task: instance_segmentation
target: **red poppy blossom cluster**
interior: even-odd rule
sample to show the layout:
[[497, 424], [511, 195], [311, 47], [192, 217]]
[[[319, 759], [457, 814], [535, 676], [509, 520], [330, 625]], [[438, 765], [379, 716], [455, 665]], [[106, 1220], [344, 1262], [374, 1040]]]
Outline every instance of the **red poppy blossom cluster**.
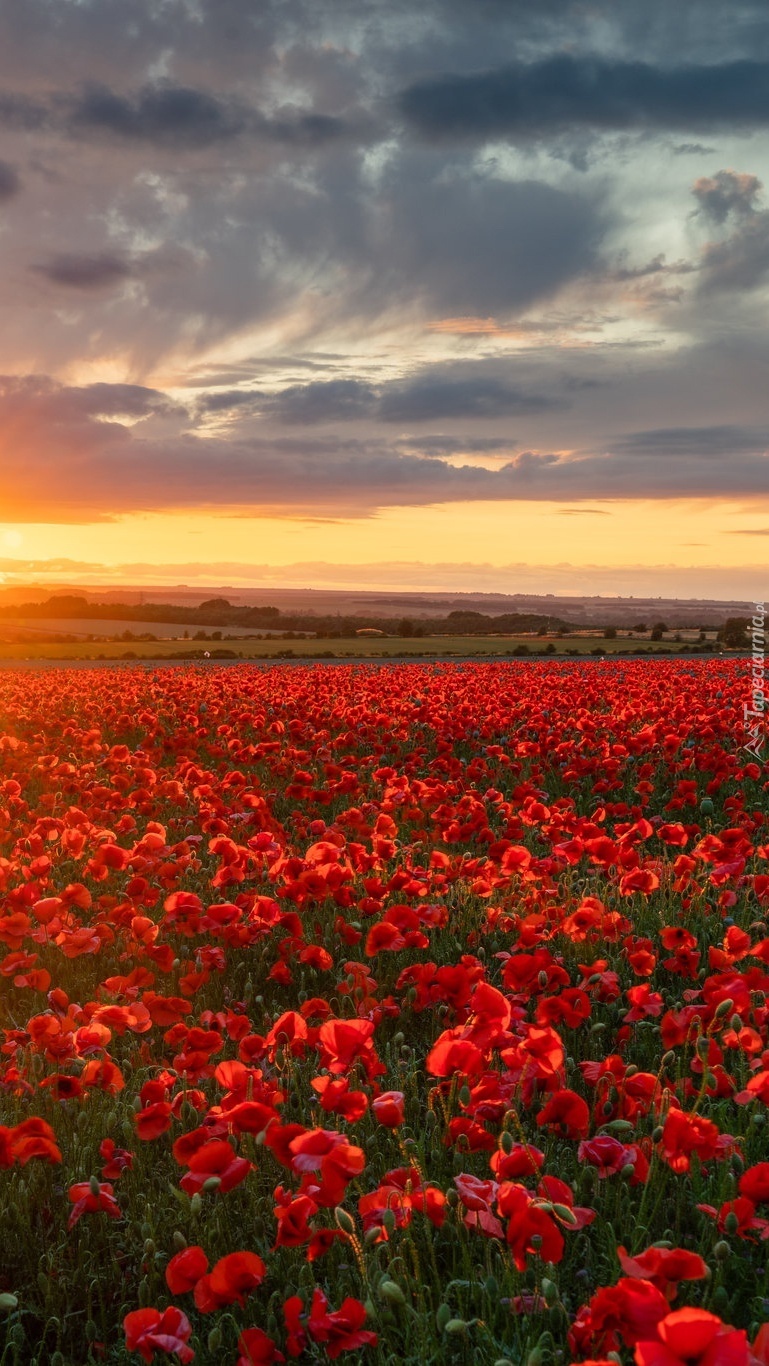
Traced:
[[764, 1275], [769, 1226], [769, 842], [766, 770], [743, 749], [745, 681], [739, 661], [654, 660], [344, 668], [119, 670], [0, 675], [0, 1211], [7, 1234], [0, 1260], [0, 1348], [30, 1361], [42, 1350], [71, 1359], [268, 1363], [374, 1352], [403, 1359], [527, 1359], [534, 1350], [586, 1365], [617, 1353], [642, 1366], [769, 1366]]

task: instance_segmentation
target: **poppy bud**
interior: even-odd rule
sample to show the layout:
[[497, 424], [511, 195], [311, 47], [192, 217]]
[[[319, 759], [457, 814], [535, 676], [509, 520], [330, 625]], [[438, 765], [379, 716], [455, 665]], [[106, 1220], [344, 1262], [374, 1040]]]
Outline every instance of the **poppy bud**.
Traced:
[[506, 1130], [500, 1134], [499, 1141], [499, 1148], [507, 1155], [511, 1154], [514, 1144], [513, 1136]]
[[376, 1226], [367, 1230], [363, 1237], [363, 1241], [366, 1246], [372, 1246], [377, 1243], [380, 1237], [380, 1230]]
[[379, 1286], [379, 1294], [389, 1303], [401, 1307], [406, 1306], [406, 1298], [400, 1286], [392, 1280], [386, 1279], [381, 1282]]
[[547, 1278], [543, 1278], [541, 1282], [541, 1289], [542, 1295], [546, 1303], [549, 1307], [556, 1303], [558, 1299], [558, 1292], [557, 1288], [553, 1282]]
[[724, 1223], [724, 1229], [728, 1234], [733, 1235], [738, 1231], [739, 1225], [739, 1220], [734, 1211], [730, 1211], [726, 1216]]
[[622, 1178], [629, 1179], [635, 1175], [635, 1163], [627, 1163], [620, 1169], [620, 1175]]
[[465, 1083], [460, 1090], [458, 1098], [460, 1103], [464, 1108], [470, 1105], [472, 1097], [471, 1096], [470, 1088]]
[[193, 1216], [197, 1216], [202, 1209], [203, 1204], [200, 1192], [195, 1192], [191, 1198], [190, 1203], [190, 1211]]
[[455, 1336], [466, 1335], [468, 1326], [465, 1320], [457, 1318], [451, 1318], [445, 1325], [444, 1332], [450, 1336]]
[[221, 1187], [221, 1178], [217, 1175], [212, 1175], [205, 1180], [202, 1186], [202, 1190], [206, 1193], [216, 1192]]
[[571, 1226], [576, 1226], [578, 1221], [574, 1213], [571, 1208], [560, 1203], [553, 1204], [553, 1211], [561, 1221]]
[[439, 1332], [443, 1332], [447, 1324], [451, 1319], [451, 1308], [446, 1304], [441, 1304], [436, 1311], [436, 1322]]
[[675, 1061], [676, 1056], [674, 1050], [668, 1050], [663, 1056], [661, 1060], [661, 1069], [672, 1065]]
[[101, 1188], [98, 1180], [95, 1176], [91, 1176], [89, 1180], [90, 1193], [95, 1197], [99, 1197]]
[[715, 1312], [721, 1315], [729, 1308], [729, 1297], [725, 1286], [717, 1286], [713, 1295], [713, 1305]]
[[222, 1347], [222, 1334], [220, 1326], [218, 1324], [208, 1332], [207, 1343], [209, 1351], [216, 1352]]
[[696, 1050], [699, 1058], [704, 1061], [708, 1059], [710, 1048], [710, 1041], [707, 1037], [701, 1036], [697, 1039]]
[[720, 1240], [716, 1244], [713, 1250], [713, 1255], [717, 1261], [726, 1261], [732, 1256], [732, 1250], [729, 1244], [724, 1240]]
[[708, 797], [704, 797], [700, 803], [700, 810], [703, 815], [709, 816], [714, 813], [714, 804], [712, 798]]
[[4, 1292], [0, 1294], [0, 1312], [9, 1312], [18, 1307], [18, 1298], [14, 1295], [8, 1292]]
[[355, 1223], [351, 1215], [342, 1206], [337, 1206], [334, 1211], [334, 1217], [338, 1228], [345, 1234], [351, 1237], [355, 1235], [356, 1231]]
[[546, 971], [540, 970], [538, 974], [538, 983], [540, 988], [544, 990], [548, 984], [548, 975]]
[[659, 1125], [653, 1130], [652, 1136], [652, 1140], [655, 1144], [661, 1142], [663, 1136], [664, 1130], [663, 1126]]
[[715, 1017], [722, 1020], [724, 1016], [734, 1009], [734, 1002], [732, 998], [726, 998], [720, 1002], [715, 1011]]

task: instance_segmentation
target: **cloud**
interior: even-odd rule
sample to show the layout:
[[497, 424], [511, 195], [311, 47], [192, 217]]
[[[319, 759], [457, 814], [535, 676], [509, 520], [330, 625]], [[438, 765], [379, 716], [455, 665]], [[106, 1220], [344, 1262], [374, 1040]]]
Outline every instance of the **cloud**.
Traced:
[[[232, 602], [253, 602], [253, 593], [273, 594], [283, 608], [280, 590], [304, 590], [312, 583], [313, 592], [341, 590], [347, 594], [408, 592], [454, 594], [455, 600], [438, 608], [444, 612], [462, 605], [495, 614], [513, 605], [497, 601], [500, 593], [524, 598], [533, 594], [563, 595], [565, 601], [559, 613], [569, 618], [568, 602], [573, 599], [574, 611], [585, 619], [584, 595], [596, 594], [608, 599], [632, 595], [636, 614], [642, 609], [644, 597], [681, 599], [689, 597], [693, 607], [712, 600], [731, 606], [750, 606], [762, 573], [761, 564], [727, 568], [722, 565], [686, 566], [670, 564], [619, 563], [610, 566], [554, 560], [545, 563], [448, 561], [433, 563], [412, 559], [341, 564], [325, 560], [301, 561], [278, 565], [232, 561], [140, 562], [111, 564], [69, 560], [0, 559], [0, 573], [7, 574], [9, 584], [29, 581], [86, 588], [98, 599], [98, 587], [197, 587], [202, 596], [212, 596], [211, 589], [242, 589], [226, 593]], [[414, 606], [413, 611], [436, 609], [438, 603], [426, 601]], [[479, 594], [494, 594], [491, 600], [477, 599]], [[379, 603], [368, 601], [367, 610], [372, 611]]]
[[104, 251], [91, 253], [62, 253], [54, 255], [49, 261], [32, 265], [30, 269], [56, 285], [78, 290], [97, 290], [123, 283], [135, 274], [135, 266], [125, 254], [115, 252]]
[[13, 132], [30, 132], [35, 131], [47, 125], [49, 121], [49, 110], [45, 103], [18, 93], [3, 91], [0, 95], [0, 127]]
[[720, 457], [739, 452], [765, 452], [769, 446], [769, 428], [754, 428], [726, 424], [706, 427], [681, 427], [650, 429], [629, 433], [619, 437], [613, 445], [613, 449], [629, 454], [662, 454], [673, 457]]
[[69, 124], [76, 132], [108, 134], [124, 140], [157, 142], [177, 148], [206, 146], [239, 135], [246, 127], [245, 113], [234, 104], [188, 87], [165, 85], [145, 86], [133, 97], [122, 96], [100, 84], [92, 84], [70, 105]]
[[674, 145], [671, 150], [675, 156], [691, 155], [710, 155], [716, 151], [714, 147], [695, 142], [686, 142]]
[[223, 392], [206, 396], [199, 406], [203, 413], [246, 408], [286, 425], [312, 426], [336, 422], [372, 420], [387, 423], [402, 423], [473, 418], [482, 420], [561, 409], [567, 404], [562, 397], [529, 392], [500, 378], [475, 371], [472, 366], [445, 366], [422, 370], [405, 379], [378, 385], [355, 379], [329, 380], [290, 385], [273, 395], [260, 390]]
[[750, 216], [755, 210], [755, 201], [763, 187], [761, 182], [755, 175], [735, 172], [730, 170], [720, 170], [713, 176], [700, 178], [694, 184], [692, 192], [699, 203], [702, 214], [714, 222], [721, 224], [732, 214], [738, 217]]
[[[458, 502], [514, 500], [584, 503], [630, 498], [711, 498], [765, 493], [769, 476], [769, 456], [756, 448], [756, 435], [729, 429], [660, 429], [621, 436], [607, 452], [518, 450], [497, 467], [455, 462], [455, 453], [421, 452], [414, 437], [391, 439], [383, 427], [346, 440], [337, 432], [314, 438], [303, 429], [288, 437], [279, 427], [256, 435], [236, 427], [230, 435], [202, 437], [188, 422], [188, 414], [159, 391], [140, 386], [101, 384], [69, 388], [38, 377], [24, 381], [6, 378], [0, 385], [0, 434], [0, 499], [6, 520], [58, 522], [109, 519], [132, 511], [206, 509], [239, 516], [366, 517], [380, 508]], [[730, 459], [715, 458], [729, 450]]]
[[3, 161], [0, 161], [0, 203], [8, 200], [14, 197], [19, 191], [21, 187], [21, 182], [17, 172], [11, 165]]
[[763, 282], [769, 271], [769, 211], [751, 213], [735, 232], [722, 241], [710, 242], [703, 249], [701, 256], [699, 291], [702, 295], [728, 292], [745, 293], [754, 289]]
[[510, 180], [479, 172], [470, 160], [456, 160], [448, 171], [442, 157], [406, 153], [397, 159], [383, 177], [371, 246], [377, 258], [379, 289], [422, 299], [432, 313], [486, 315], [509, 309], [519, 310], [554, 294], [561, 285], [594, 267], [610, 218], [601, 193], [590, 196], [531, 179]]
[[463, 138], [481, 140], [502, 137], [522, 139], [587, 127], [597, 130], [759, 128], [769, 124], [769, 104], [765, 96], [769, 79], [769, 61], [743, 59], [710, 65], [655, 66], [648, 63], [596, 56], [559, 54], [526, 64], [517, 63], [472, 74], [447, 74], [416, 81], [401, 91], [397, 105], [408, 126], [427, 139], [441, 141]]
[[247, 134], [295, 147], [317, 147], [351, 134], [351, 130], [343, 119], [326, 114], [289, 108], [270, 118], [243, 100], [165, 81], [145, 85], [131, 95], [122, 95], [102, 84], [91, 83], [77, 98], [58, 97], [68, 108], [68, 127], [78, 135], [104, 135], [127, 142], [155, 144], [179, 150], [196, 149], [231, 141]]
[[429, 371], [410, 380], [389, 385], [383, 390], [377, 415], [385, 422], [404, 423], [445, 419], [484, 419], [505, 417], [521, 413], [536, 413], [563, 407], [566, 403], [562, 398], [527, 392], [512, 384], [492, 376], [464, 376]]
[[342, 379], [326, 381], [314, 381], [307, 384], [289, 386], [276, 395], [263, 397], [260, 402], [261, 411], [284, 423], [306, 425], [338, 421], [354, 420], [369, 417], [375, 413], [378, 400], [377, 391], [373, 386], [355, 379]]

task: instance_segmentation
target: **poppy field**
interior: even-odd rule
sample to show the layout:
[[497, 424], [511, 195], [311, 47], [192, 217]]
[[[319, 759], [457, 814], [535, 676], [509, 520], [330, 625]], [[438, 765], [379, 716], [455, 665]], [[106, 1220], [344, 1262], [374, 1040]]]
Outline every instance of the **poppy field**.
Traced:
[[282, 1361], [557, 1366], [610, 1362], [641, 1366], [769, 1366], [769, 883], [768, 772], [744, 748], [745, 661], [655, 660], [316, 667], [53, 670], [0, 676], [0, 1366], [171, 1363], [252, 1366]]

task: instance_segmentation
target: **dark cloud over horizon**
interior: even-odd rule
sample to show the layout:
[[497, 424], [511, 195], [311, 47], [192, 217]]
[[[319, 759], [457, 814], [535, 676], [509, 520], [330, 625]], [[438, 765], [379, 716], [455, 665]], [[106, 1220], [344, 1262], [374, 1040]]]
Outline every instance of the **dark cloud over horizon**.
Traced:
[[397, 106], [407, 122], [421, 135], [441, 141], [456, 138], [530, 137], [569, 130], [577, 126], [606, 130], [646, 128], [709, 130], [769, 126], [769, 62], [748, 60], [702, 65], [652, 66], [644, 62], [611, 60], [598, 56], [559, 54], [539, 62], [503, 66], [474, 74], [444, 73], [413, 84], [400, 93]]

